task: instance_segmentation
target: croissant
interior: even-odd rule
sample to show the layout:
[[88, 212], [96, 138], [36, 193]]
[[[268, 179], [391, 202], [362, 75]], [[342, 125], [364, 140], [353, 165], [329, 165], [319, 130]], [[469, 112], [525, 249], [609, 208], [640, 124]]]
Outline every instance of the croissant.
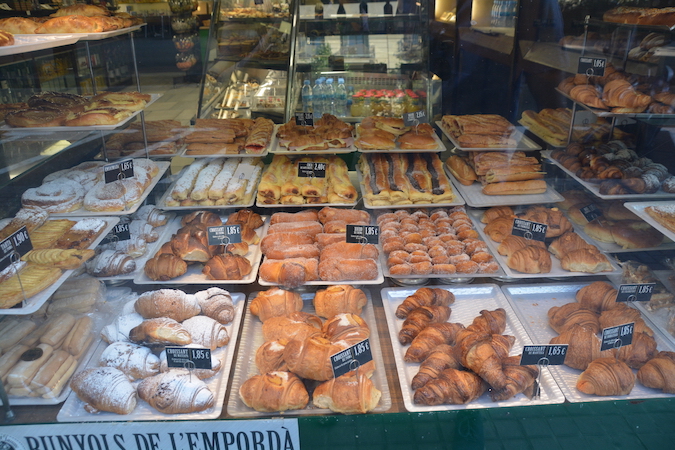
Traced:
[[413, 294], [405, 299], [397, 308], [395, 312], [396, 317], [404, 320], [413, 309], [423, 306], [448, 306], [455, 302], [454, 294], [448, 290], [436, 288], [429, 288], [425, 287], [419, 289]]
[[317, 291], [313, 299], [316, 314], [321, 317], [328, 318], [343, 313], [351, 313], [359, 315], [367, 302], [366, 294], [360, 289], [355, 288], [350, 285], [334, 285]]
[[596, 281], [580, 289], [576, 294], [576, 300], [581, 304], [583, 308], [599, 313], [611, 308], [615, 303], [617, 294], [617, 290], [609, 283], [602, 281]]
[[637, 379], [645, 386], [650, 388], [659, 389], [667, 393], [675, 393], [675, 352], [660, 351], [655, 357], [650, 360], [640, 368], [637, 374]]
[[640, 369], [643, 365], [657, 354], [657, 344], [654, 338], [642, 332], [637, 332], [633, 334], [631, 345], [620, 347], [618, 351], [617, 358], [625, 363], [633, 369]]
[[586, 309], [579, 303], [573, 302], [562, 305], [561, 307], [555, 306], [549, 309], [548, 314], [548, 324], [558, 333], [562, 333], [573, 325], [578, 324], [587, 328], [596, 334], [600, 332], [599, 315], [591, 310]]
[[286, 345], [283, 356], [289, 370], [302, 378], [305, 378], [320, 381], [324, 381], [333, 377], [332, 367], [330, 359], [330, 356], [344, 349], [348, 345], [340, 345], [320, 336], [313, 336], [303, 340], [292, 340]]
[[441, 372], [446, 369], [451, 368], [461, 370], [462, 368], [461, 364], [456, 356], [452, 346], [445, 344], [441, 344], [431, 351], [424, 361], [420, 365], [418, 373], [413, 378], [411, 382], [412, 389], [415, 390], [427, 384], [430, 380], [438, 378]]
[[399, 342], [403, 345], [410, 344], [414, 338], [418, 335], [421, 330], [431, 323], [443, 322], [447, 321], [451, 313], [451, 309], [447, 306], [438, 305], [440, 306], [425, 306], [416, 308], [409, 313], [399, 332]]
[[179, 323], [173, 319], [165, 318], [146, 319], [139, 325], [130, 330], [129, 335], [129, 339], [133, 342], [140, 344], [153, 345], [186, 345], [191, 343], [192, 339], [189, 332]]
[[223, 224], [221, 219], [219, 215], [213, 212], [203, 210], [195, 211], [186, 215], [181, 218], [181, 226], [192, 225], [196, 225], [204, 229], [208, 227], [219, 226]]
[[430, 380], [427, 384], [416, 390], [413, 396], [413, 403], [420, 405], [461, 404], [465, 404], [477, 399], [484, 393], [487, 388], [486, 384], [481, 377], [472, 372], [466, 371], [461, 371], [451, 368], [442, 371], [437, 379]]
[[206, 316], [195, 316], [183, 321], [182, 325], [188, 332], [192, 338], [192, 342], [206, 348], [210, 348], [212, 351], [219, 347], [227, 345], [230, 339], [226, 327], [217, 321]]
[[604, 86], [603, 95], [603, 100], [606, 105], [614, 107], [635, 108], [643, 111], [652, 101], [651, 96], [640, 93], [632, 86], [630, 82], [624, 79], [617, 79], [609, 82]]
[[495, 219], [490, 222], [485, 226], [484, 231], [486, 235], [490, 237], [494, 241], [500, 243], [508, 236], [512, 234], [514, 218], [510, 217], [506, 217], [502, 216]]
[[322, 331], [326, 337], [333, 342], [337, 342], [343, 340], [347, 341], [352, 345], [369, 337], [370, 333], [369, 327], [363, 318], [355, 314], [349, 313], [343, 313], [332, 317], [324, 322], [322, 327]]
[[194, 296], [198, 302], [204, 315], [218, 321], [219, 323], [224, 324], [230, 323], [234, 318], [235, 311], [232, 299], [228, 291], [217, 287], [214, 287], [195, 293]]
[[191, 317], [195, 316], [201, 312], [201, 308], [195, 297], [180, 290], [170, 289], [162, 289], [158, 290], [145, 292], [138, 297], [135, 304], [135, 310], [146, 319], [163, 317], [167, 317], [180, 322]]
[[602, 329], [615, 326], [633, 322], [634, 324], [634, 333], [643, 332], [652, 337], [654, 333], [646, 324], [642, 318], [639, 311], [630, 307], [623, 303], [617, 303], [611, 308], [602, 312], [599, 318], [600, 325]]
[[123, 372], [112, 367], [98, 367], [83, 370], [75, 374], [71, 380], [70, 385], [75, 394], [85, 403], [84, 408], [88, 413], [96, 413], [100, 411], [105, 411], [125, 415], [130, 413], [135, 409], [137, 402], [136, 390]]
[[514, 218], [515, 214], [513, 210], [510, 206], [496, 206], [486, 210], [481, 218], [481, 223], [489, 223], [495, 219], [499, 217], [507, 217]]
[[505, 388], [507, 380], [502, 368], [503, 361], [507, 356], [515, 340], [514, 336], [492, 335], [485, 333], [473, 333], [465, 338], [455, 347], [456, 355], [460, 356], [460, 361], [463, 366], [473, 371], [495, 389], [500, 390]]
[[214, 398], [213, 394], [202, 380], [183, 371], [170, 371], [147, 378], [140, 382], [137, 389], [139, 397], [144, 400], [151, 406], [160, 412], [169, 414], [192, 413], [206, 410], [214, 406]]
[[277, 371], [254, 376], [245, 381], [240, 388], [239, 394], [245, 405], [260, 412], [279, 412], [296, 409], [302, 409], [306, 407], [309, 401], [309, 395], [302, 381], [294, 373]]
[[272, 317], [281, 316], [294, 312], [302, 310], [303, 306], [303, 301], [299, 293], [278, 288], [272, 288], [266, 291], [261, 291], [251, 302], [249, 308], [251, 313], [259, 318], [263, 322]]
[[434, 323], [430, 324], [419, 333], [412, 341], [404, 356], [405, 362], [423, 362], [431, 352], [438, 346], [442, 344], [454, 345], [458, 331], [464, 329], [463, 325], [459, 323], [452, 323], [445, 322], [441, 323]]
[[561, 259], [568, 253], [581, 249], [592, 249], [592, 246], [582, 239], [578, 234], [573, 231], [568, 231], [557, 238], [549, 245], [548, 249], [556, 258]]
[[160, 362], [158, 357], [153, 354], [149, 348], [126, 342], [115, 342], [106, 347], [99, 359], [99, 366], [113, 367], [120, 370], [133, 381], [155, 375], [159, 372], [159, 368]]
[[372, 410], [377, 406], [381, 397], [381, 393], [374, 385], [371, 379], [364, 372], [359, 370], [357, 373], [353, 371], [339, 377], [331, 379], [323, 383], [316, 387], [313, 393], [313, 404], [319, 408], [326, 408], [332, 411], [347, 414], [362, 414]]
[[[222, 366], [222, 361], [211, 353], [211, 369], [203, 369], [197, 368], [193, 369], [189, 369], [189, 373], [200, 379], [207, 379], [212, 377], [218, 373]], [[168, 362], [165, 349], [159, 355], [160, 366], [159, 364], [159, 371], [162, 372], [177, 371], [184, 370], [188, 372], [187, 368], [182, 369], [173, 367], [171, 368], [168, 367]], [[187, 348], [200, 348], [201, 346], [194, 344], [190, 344], [184, 347]]]
[[250, 261], [244, 256], [229, 254], [225, 255], [216, 255], [207, 261], [202, 271], [208, 279], [219, 280], [241, 280], [253, 271]]
[[500, 255], [508, 256], [525, 247], [534, 245], [535, 246], [539, 246], [545, 249], [545, 244], [540, 241], [535, 241], [526, 239], [522, 237], [513, 235], [509, 235], [504, 238], [498, 247], [497, 250]]
[[284, 339], [288, 341], [295, 339], [302, 340], [306, 339], [311, 336], [321, 334], [321, 319], [316, 316], [307, 313], [297, 312], [287, 316], [282, 316], [270, 318], [262, 324], [263, 341], [280, 340]]
[[147, 261], [144, 268], [145, 275], [152, 280], [157, 281], [167, 281], [185, 274], [187, 270], [187, 263], [180, 258], [172, 254], [167, 253], [163, 253], [155, 256]]
[[509, 268], [524, 273], [549, 273], [551, 269], [552, 264], [550, 255], [547, 250], [538, 246], [530, 245], [514, 252], [506, 258], [506, 262]]
[[604, 272], [614, 270], [606, 256], [601, 253], [595, 248], [578, 249], [565, 254], [560, 261], [561, 266], [564, 270], [591, 273]]
[[592, 360], [602, 357], [609, 357], [616, 354], [616, 349], [611, 349], [600, 352], [601, 341], [593, 331], [579, 325], [575, 324], [558, 336], [551, 339], [550, 344], [568, 344], [568, 349], [566, 355], [564, 364], [570, 367], [580, 370], [585, 370]]
[[474, 318], [472, 324], [467, 327], [467, 330], [475, 332], [484, 332], [490, 334], [501, 334], [505, 331], [506, 323], [506, 314], [504, 308], [498, 308], [492, 311], [488, 310], [481, 310], [479, 313], [480, 315]]
[[504, 358], [503, 370], [507, 380], [504, 388], [499, 390], [493, 389], [490, 394], [492, 401], [504, 401], [509, 399], [520, 393], [524, 393], [530, 399], [534, 394], [536, 380], [539, 374], [539, 369], [533, 365], [520, 365], [520, 355]]
[[587, 394], [603, 396], [628, 395], [634, 386], [636, 377], [630, 368], [623, 362], [614, 358], [598, 358], [590, 363], [587, 369], [582, 372], [577, 380], [576, 388], [580, 391]]
[[595, 86], [589, 85], [577, 85], [572, 87], [568, 95], [573, 99], [580, 102], [592, 107], [600, 109], [608, 109], [607, 105], [601, 99], [597, 90]]
[[255, 364], [261, 374], [277, 371], [288, 371], [288, 367], [284, 359], [284, 352], [287, 342], [283, 340], [279, 341], [274, 340], [265, 342], [257, 348], [255, 359]]

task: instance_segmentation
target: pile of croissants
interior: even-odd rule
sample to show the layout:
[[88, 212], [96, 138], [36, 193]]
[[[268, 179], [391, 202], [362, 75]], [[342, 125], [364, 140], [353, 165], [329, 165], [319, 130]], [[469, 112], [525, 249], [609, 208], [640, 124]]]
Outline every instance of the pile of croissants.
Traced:
[[303, 312], [304, 301], [297, 292], [274, 288], [259, 293], [250, 303], [250, 313], [260, 318], [264, 342], [256, 350], [255, 365], [259, 373], [248, 378], [240, 387], [239, 394], [245, 405], [261, 412], [278, 412], [305, 408], [309, 405], [310, 393], [313, 385], [312, 400], [313, 406], [347, 414], [364, 413], [372, 410], [378, 405], [381, 395], [371, 379], [376, 365], [371, 361], [334, 379], [330, 357], [370, 337], [370, 329], [360, 314], [368, 299], [364, 292], [349, 285], [335, 285], [316, 292], [313, 303], [316, 314]]

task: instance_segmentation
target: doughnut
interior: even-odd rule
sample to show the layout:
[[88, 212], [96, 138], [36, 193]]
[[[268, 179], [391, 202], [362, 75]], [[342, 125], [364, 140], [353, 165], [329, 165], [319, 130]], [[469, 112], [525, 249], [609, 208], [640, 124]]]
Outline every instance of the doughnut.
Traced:
[[465, 252], [470, 255], [474, 254], [474, 253], [483, 251], [487, 251], [487, 244], [483, 241], [476, 239], [469, 238], [463, 241], [465, 247]]
[[487, 263], [493, 260], [493, 256], [488, 253], [483, 251], [478, 251], [480, 252], [475, 252], [471, 257], [470, 259], [475, 262], [480, 264], [481, 263]]
[[473, 274], [477, 273], [479, 268], [478, 264], [474, 262], [469, 260], [470, 261], [464, 261], [459, 263], [455, 265], [457, 274], [458, 273], [465, 274]]
[[432, 273], [437, 274], [455, 274], [456, 272], [456, 266], [452, 264], [443, 263], [441, 264], [433, 264], [432, 271]]
[[454, 240], [456, 241], [449, 241], [445, 243], [446, 254], [449, 256], [454, 256], [459, 255], [464, 253], [464, 245], [462, 242], [458, 241]]
[[416, 233], [419, 231], [419, 227], [415, 224], [404, 224], [402, 223], [400, 228], [398, 229], [402, 232], [409, 232]]
[[431, 248], [437, 245], [443, 245], [443, 241], [439, 240], [441, 239], [436, 236], [432, 236], [434, 237], [423, 237], [423, 242], [427, 247]]
[[401, 264], [395, 265], [390, 267], [389, 272], [390, 270], [390, 275], [410, 275], [412, 272], [412, 267], [410, 264], [406, 263], [405, 264]]
[[445, 248], [441, 245], [436, 245], [432, 247], [430, 247], [428, 252], [429, 256], [433, 258], [437, 256], [446, 256], [447, 252]]
[[[422, 262], [431, 262], [431, 260], [430, 256], [423, 252], [414, 252], [411, 255], [409, 263], [414, 264]], [[414, 254], [417, 253], [419, 254]]]
[[446, 211], [442, 210], [437, 210], [430, 215], [430, 220], [435, 221], [439, 219], [446, 218], [448, 218], [448, 214]]
[[405, 244], [403, 249], [408, 252], [411, 253], [416, 250], [427, 251], [428, 247], [424, 245], [419, 243], [409, 243]]
[[449, 262], [456, 265], [462, 262], [470, 261], [471, 258], [467, 255], [467, 254], [463, 253], [458, 255], [449, 256]]
[[418, 210], [411, 214], [411, 216], [416, 218], [418, 220], [425, 218], [428, 219], [429, 217], [424, 211]]
[[390, 255], [387, 260], [387, 266], [390, 267], [395, 265], [404, 264], [409, 261], [405, 259], [399, 257], [395, 257]]
[[401, 238], [396, 237], [398, 238], [395, 238], [389, 239], [383, 242], [383, 251], [386, 253], [390, 253], [396, 250], [404, 250], [404, 244]]
[[404, 235], [403, 236], [404, 242], [407, 244], [411, 243], [420, 244], [422, 243], [422, 237], [419, 233], [415, 232]]
[[85, 195], [85, 190], [80, 184], [72, 180], [65, 178], [60, 178], [44, 184], [36, 188], [31, 188], [25, 191], [22, 197], [22, 201], [23, 205], [39, 206], [51, 213], [55, 213], [70, 212], [78, 209], [82, 206], [82, 202]]
[[472, 225], [466, 224], [461, 224], [459, 225], [454, 227], [458, 235], [463, 232], [468, 231], [473, 229]]
[[439, 255], [431, 258], [433, 259], [431, 260], [432, 264], [436, 265], [437, 264], [448, 264], [450, 261], [450, 257], [446, 255]]
[[385, 213], [378, 216], [377, 221], [378, 225], [381, 225], [386, 222], [397, 221], [398, 219], [395, 214], [391, 213]]
[[430, 261], [427, 261], [423, 262], [415, 263], [411, 264], [412, 269], [412, 273], [416, 275], [427, 275], [431, 273], [433, 268], [433, 266], [431, 262]]
[[126, 207], [130, 207], [138, 201], [144, 190], [142, 185], [133, 178], [107, 183], [101, 181], [92, 189], [88, 191], [84, 199], [84, 208], [90, 211], [122, 211]]
[[407, 262], [410, 258], [411, 255], [409, 253], [402, 250], [395, 250], [390, 253], [389, 256], [392, 257], [400, 258], [406, 261]]
[[470, 221], [470, 219], [466, 213], [467, 212], [461, 211], [457, 211], [452, 213], [448, 216], [450, 220], [454, 221], [460, 219], [464, 219]]
[[469, 238], [478, 238], [479, 236], [477, 231], [472, 229], [473, 230], [468, 230], [462, 231], [457, 233], [457, 237], [461, 240], [463, 240]]

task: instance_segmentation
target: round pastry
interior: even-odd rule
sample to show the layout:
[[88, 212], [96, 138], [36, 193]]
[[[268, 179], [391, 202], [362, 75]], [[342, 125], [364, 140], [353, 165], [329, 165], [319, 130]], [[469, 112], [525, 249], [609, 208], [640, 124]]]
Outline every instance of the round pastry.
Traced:
[[39, 206], [51, 213], [58, 213], [74, 211], [80, 208], [85, 194], [84, 188], [78, 183], [72, 180], [64, 178], [60, 178], [44, 184], [36, 188], [27, 189], [22, 196], [22, 204], [25, 205]]
[[656, 175], [652, 174], [644, 173], [640, 178], [645, 182], [646, 186], [644, 193], [655, 193], [660, 187], [661, 183]]
[[155, 162], [149, 159], [145, 158], [137, 158], [133, 160], [134, 166], [134, 170], [136, 167], [140, 167], [144, 169], [148, 173], [150, 177], [155, 177], [159, 172], [159, 168]]
[[70, 111], [72, 112], [84, 110], [84, 105], [88, 104], [89, 100], [82, 96], [74, 94], [55, 92], [43, 92], [30, 97], [27, 102], [31, 108], [36, 108], [45, 107], [55, 109], [61, 111]]
[[67, 178], [80, 184], [86, 192], [87, 191], [94, 187], [98, 180], [98, 175], [93, 172], [88, 172], [80, 170], [66, 169], [67, 170], [58, 171], [46, 176], [43, 180], [43, 183], [51, 182], [60, 178]]
[[10, 127], [53, 127], [62, 126], [65, 121], [67, 113], [48, 108], [33, 108], [24, 110], [13, 111], [6, 114], [5, 121]]
[[664, 180], [661, 185], [661, 189], [665, 192], [670, 193], [675, 193], [675, 176], [670, 176]]
[[130, 178], [110, 183], [106, 183], [102, 181], [96, 184], [94, 188], [87, 192], [84, 198], [84, 208], [90, 211], [120, 211], [135, 204], [140, 198], [144, 189], [142, 185], [134, 178]]

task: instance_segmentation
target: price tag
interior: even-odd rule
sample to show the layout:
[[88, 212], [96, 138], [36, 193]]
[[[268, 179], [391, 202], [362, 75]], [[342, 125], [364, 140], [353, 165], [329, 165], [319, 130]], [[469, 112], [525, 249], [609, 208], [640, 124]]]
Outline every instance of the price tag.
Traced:
[[559, 345], [538, 345], [524, 346], [520, 361], [520, 365], [560, 365], [564, 364], [568, 346], [567, 344], [561, 344]]
[[590, 204], [580, 208], [580, 211], [585, 218], [589, 223], [603, 215], [602, 211], [594, 204]]
[[426, 111], [422, 110], [417, 111], [403, 114], [404, 126], [412, 126], [416, 125], [420, 123], [424, 123], [428, 122]]
[[16, 251], [17, 255], [17, 260], [33, 249], [32, 244], [25, 225], [8, 237], [0, 242], [0, 270], [3, 270], [16, 260], [12, 256]]
[[298, 177], [321, 178], [326, 178], [326, 163], [313, 162], [298, 162]]
[[607, 350], [613, 348], [618, 348], [629, 345], [631, 344], [634, 330], [634, 322], [620, 325], [603, 329], [602, 334], [601, 351]]
[[365, 364], [373, 359], [369, 342], [369, 338], [362, 341], [346, 349], [330, 356], [334, 377], [336, 378]]
[[131, 240], [131, 237], [128, 223], [120, 223], [115, 226], [107, 235], [102, 242], [104, 244], [111, 242], [115, 242], [127, 240]]
[[617, 293], [616, 302], [645, 302], [650, 301], [654, 289], [657, 283], [648, 283], [646, 284], [624, 284], [620, 285]]
[[380, 227], [375, 225], [348, 225], [346, 227], [346, 242], [350, 243], [373, 244], [379, 244], [379, 239]]
[[263, 4], [263, 0], [254, 0], [254, 4], [257, 5], [261, 5]]
[[167, 363], [168, 367], [184, 368], [191, 369], [212, 369], [211, 358], [211, 350], [206, 348], [171, 347], [166, 347]]
[[534, 240], [544, 242], [548, 225], [516, 218], [513, 225], [512, 232], [513, 235], [523, 237], [529, 240]]
[[212, 227], [207, 227], [208, 239], [208, 245], [227, 245], [241, 242], [241, 229], [240, 225], [236, 224], [234, 225], [227, 225]]
[[606, 58], [600, 58], [580, 57], [579, 60], [577, 73], [598, 76], [603, 76], [605, 71], [606, 63]]
[[295, 117], [296, 125], [299, 126], [312, 126], [314, 125], [313, 118], [313, 112], [297, 112], [295, 113]]
[[290, 34], [292, 27], [291, 23], [286, 21], [282, 21], [279, 27], [279, 31], [284, 34]]
[[133, 160], [129, 159], [124, 161], [106, 165], [104, 167], [104, 171], [105, 183], [110, 183], [121, 179], [134, 177]]

